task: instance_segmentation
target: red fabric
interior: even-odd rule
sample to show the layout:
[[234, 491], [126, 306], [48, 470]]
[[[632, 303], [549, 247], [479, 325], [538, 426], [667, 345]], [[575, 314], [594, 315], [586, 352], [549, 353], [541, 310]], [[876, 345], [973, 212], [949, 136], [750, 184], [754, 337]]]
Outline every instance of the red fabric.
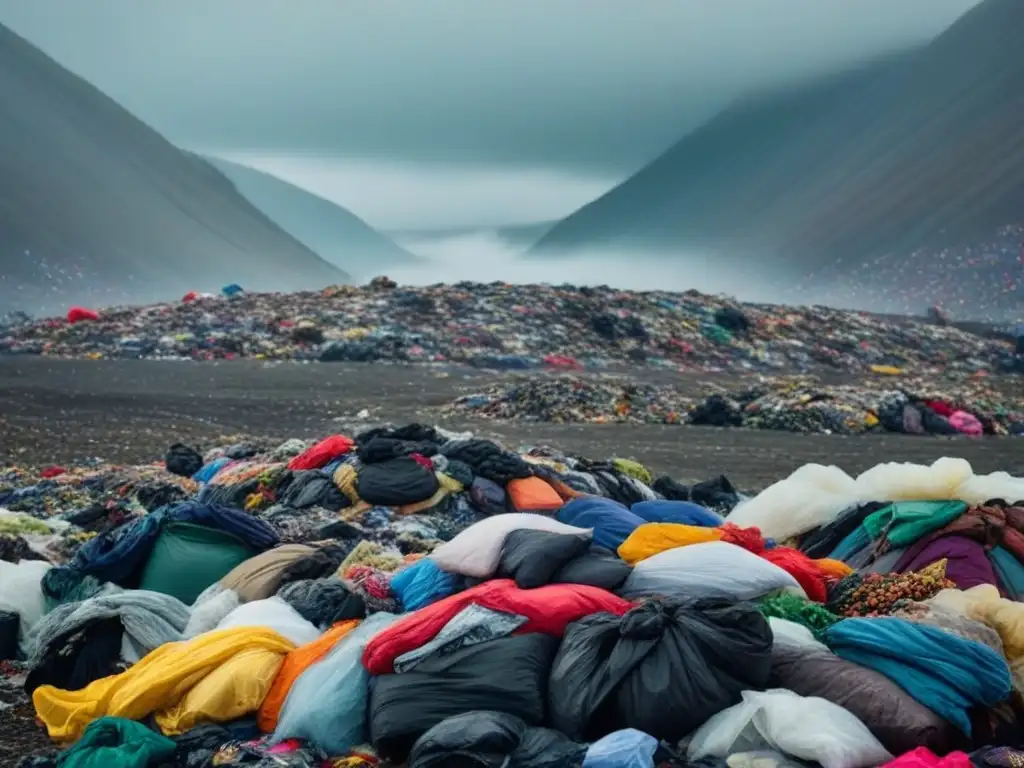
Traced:
[[788, 547], [777, 547], [757, 553], [764, 559], [774, 564], [793, 576], [804, 590], [810, 600], [823, 603], [827, 601], [827, 591], [825, 575], [813, 560], [803, 553]]
[[182, 303], [190, 303], [196, 301], [198, 298], [198, 293], [195, 291], [191, 291], [186, 294], [181, 299]]
[[765, 543], [759, 528], [755, 527], [742, 528], [731, 523], [724, 523], [720, 528], [722, 535], [720, 540], [743, 548], [755, 554], [762, 555], [765, 549]]
[[45, 479], [53, 478], [62, 475], [66, 473], [66, 469], [57, 465], [53, 465], [45, 468], [41, 471], [40, 476]]
[[418, 453], [413, 453], [408, 455], [418, 464], [429, 470], [433, 470], [433, 465], [430, 459], [423, 455]]
[[884, 764], [883, 768], [972, 768], [972, 762], [966, 753], [959, 751], [954, 751], [943, 757], [939, 757], [925, 747], [919, 747]]
[[937, 414], [946, 418], [950, 417], [954, 412], [954, 408], [950, 405], [941, 401], [926, 401], [926, 405]]
[[578, 360], [572, 357], [564, 355], [548, 355], [543, 358], [543, 364], [553, 367], [578, 370], [582, 370], [583, 366]]
[[337, 458], [349, 452], [354, 446], [354, 442], [348, 437], [341, 435], [333, 435], [319, 442], [292, 459], [287, 466], [292, 470], [309, 470], [322, 468]]
[[375, 636], [364, 649], [363, 664], [372, 675], [394, 673], [393, 663], [396, 658], [429, 642], [457, 614], [473, 603], [490, 609], [526, 616], [529, 620], [516, 633], [542, 633], [560, 637], [568, 624], [595, 613], [606, 612], [621, 616], [632, 607], [631, 603], [600, 588], [573, 584], [555, 584], [527, 590], [519, 589], [511, 579], [491, 580], [414, 612]]
[[97, 321], [101, 318], [96, 311], [78, 306], [71, 307], [67, 314], [67, 321], [73, 324], [85, 321]]

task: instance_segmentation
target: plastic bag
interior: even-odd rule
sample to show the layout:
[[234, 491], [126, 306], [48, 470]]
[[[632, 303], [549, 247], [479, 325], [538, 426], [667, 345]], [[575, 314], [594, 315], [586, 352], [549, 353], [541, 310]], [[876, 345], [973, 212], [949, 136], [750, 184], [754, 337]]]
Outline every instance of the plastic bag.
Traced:
[[689, 741], [687, 752], [690, 759], [711, 755], [725, 758], [733, 753], [764, 749], [773, 749], [804, 760], [818, 763], [824, 768], [868, 768], [890, 761], [893, 757], [875, 738], [863, 723], [843, 708], [820, 698], [802, 697], [782, 688], [766, 691], [743, 691], [741, 703], [718, 713], [699, 728]]
[[304, 739], [316, 744], [331, 754], [344, 754], [353, 746], [362, 742], [367, 706], [369, 675], [361, 663], [361, 657], [366, 644], [374, 635], [394, 622], [399, 617], [386, 613], [376, 613], [365, 620], [354, 630], [341, 639], [331, 652], [320, 661], [312, 665], [295, 681], [281, 709], [271, 742], [276, 743], [292, 738]]
[[629, 728], [614, 732], [597, 741], [588, 748], [582, 768], [654, 768], [654, 756], [658, 747], [658, 740], [652, 736], [636, 729]]
[[806, 650], [820, 650], [831, 654], [828, 647], [816, 639], [810, 629], [798, 623], [777, 617], [769, 617], [768, 619], [773, 635], [773, 648], [796, 648]]
[[321, 635], [319, 629], [301, 616], [285, 600], [275, 597], [241, 605], [230, 613], [218, 624], [217, 629], [225, 629], [250, 626], [270, 628], [298, 647], [314, 641]]
[[803, 597], [807, 597], [799, 584], [791, 575], [777, 566], [738, 546], [723, 542], [709, 542], [667, 550], [640, 562], [618, 593], [628, 599], [654, 595], [696, 599], [708, 597], [751, 600], [779, 590], [786, 590]]
[[46, 606], [41, 584], [42, 578], [51, 567], [50, 563], [39, 561], [23, 561], [17, 564], [0, 561], [0, 609], [19, 615], [20, 621], [18, 634], [20, 653], [26, 657], [30, 652], [30, 639], [32, 632], [45, 613]]
[[510, 513], [487, 518], [472, 525], [433, 552], [429, 557], [445, 571], [478, 578], [489, 578], [494, 574], [500, 560], [502, 548], [507, 537], [512, 531], [526, 529], [548, 531], [556, 533], [574, 534], [591, 537], [592, 531], [561, 523], [549, 517], [526, 513]]

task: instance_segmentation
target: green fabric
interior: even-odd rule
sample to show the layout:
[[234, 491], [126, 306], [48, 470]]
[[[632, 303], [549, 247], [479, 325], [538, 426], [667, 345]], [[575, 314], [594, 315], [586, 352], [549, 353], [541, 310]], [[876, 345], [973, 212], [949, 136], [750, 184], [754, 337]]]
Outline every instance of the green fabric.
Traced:
[[905, 547], [913, 544], [924, 536], [945, 526], [966, 512], [968, 505], [961, 501], [908, 501], [894, 503], [870, 515], [864, 520], [863, 525], [873, 540], [878, 541], [884, 534], [892, 548]]
[[53, 530], [46, 524], [24, 513], [12, 513], [0, 516], [0, 533], [17, 534], [38, 534], [45, 535], [52, 534]]
[[638, 462], [633, 460], [620, 458], [615, 458], [612, 462], [613, 466], [621, 472], [637, 480], [646, 484], [651, 484], [653, 481], [653, 477], [650, 472], [645, 466]]
[[137, 722], [115, 717], [103, 717], [91, 723], [86, 729], [81, 739], [67, 750], [59, 754], [56, 761], [57, 768], [145, 768], [149, 765], [167, 759], [175, 752], [176, 746], [175, 742]]
[[202, 591], [220, 579], [238, 565], [256, 554], [238, 538], [221, 530], [188, 523], [168, 523], [157, 537], [142, 575], [140, 589], [158, 592], [175, 597], [190, 606]]
[[764, 617], [774, 617], [791, 621], [806, 626], [819, 640], [829, 627], [838, 622], [842, 618], [828, 610], [824, 606], [789, 593], [783, 593], [774, 596], [763, 598], [757, 606]]

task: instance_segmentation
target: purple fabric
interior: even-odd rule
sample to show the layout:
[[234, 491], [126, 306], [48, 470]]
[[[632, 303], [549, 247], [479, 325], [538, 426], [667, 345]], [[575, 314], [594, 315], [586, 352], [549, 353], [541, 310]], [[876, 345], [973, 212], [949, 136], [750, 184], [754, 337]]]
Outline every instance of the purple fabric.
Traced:
[[[899, 568], [899, 572], [918, 571], [941, 559], [947, 559], [946, 577], [954, 582], [960, 590], [983, 584], [999, 585], [993, 566], [986, 555], [984, 547], [976, 541], [960, 536], [944, 536], [934, 540], [924, 547], [904, 566]], [[911, 549], [906, 553], [911, 555]]]

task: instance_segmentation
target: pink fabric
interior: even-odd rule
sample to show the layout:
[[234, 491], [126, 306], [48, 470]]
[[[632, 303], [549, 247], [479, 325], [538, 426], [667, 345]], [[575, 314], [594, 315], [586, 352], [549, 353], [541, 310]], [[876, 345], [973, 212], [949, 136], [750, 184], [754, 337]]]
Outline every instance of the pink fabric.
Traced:
[[961, 433], [970, 436], [981, 436], [983, 433], [983, 427], [980, 421], [976, 417], [969, 413], [962, 411], [955, 411], [949, 418], [950, 424]]
[[885, 764], [882, 768], [973, 768], [969, 757], [966, 753], [958, 751], [950, 753], [944, 757], [939, 757], [925, 747], [919, 747], [914, 750], [906, 753]]

